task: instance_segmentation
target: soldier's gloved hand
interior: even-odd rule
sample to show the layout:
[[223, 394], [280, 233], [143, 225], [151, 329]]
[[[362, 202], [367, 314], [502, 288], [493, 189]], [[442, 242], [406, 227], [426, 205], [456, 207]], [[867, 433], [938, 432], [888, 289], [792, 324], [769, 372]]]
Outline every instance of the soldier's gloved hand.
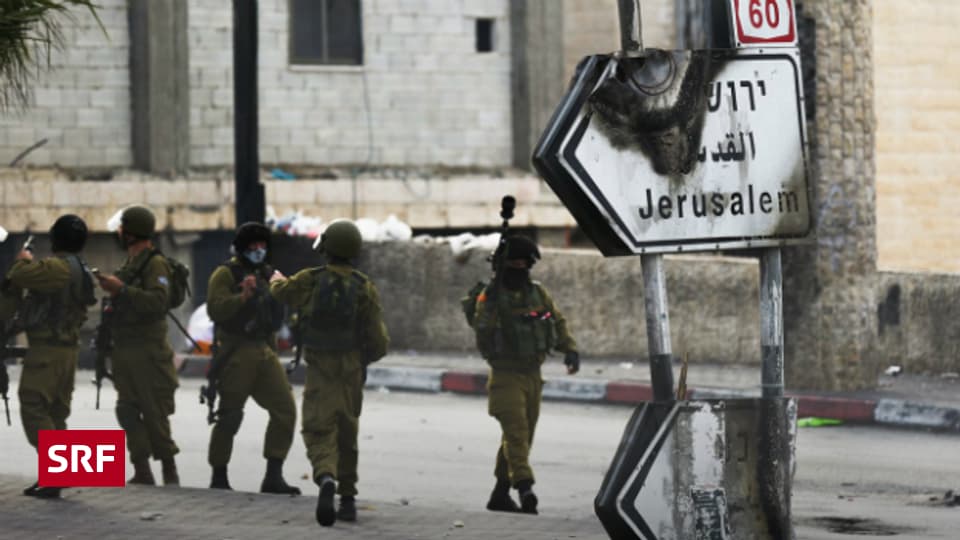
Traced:
[[567, 373], [572, 375], [578, 372], [580, 368], [580, 364], [579, 355], [577, 351], [568, 351], [565, 355], [563, 362], [567, 368]]

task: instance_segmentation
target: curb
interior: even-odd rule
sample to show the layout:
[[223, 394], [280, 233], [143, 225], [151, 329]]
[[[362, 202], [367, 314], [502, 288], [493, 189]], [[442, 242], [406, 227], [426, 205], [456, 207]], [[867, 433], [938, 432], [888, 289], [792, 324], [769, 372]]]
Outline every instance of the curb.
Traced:
[[[787, 396], [798, 400], [798, 417], [816, 416], [841, 420], [848, 423], [864, 425], [878, 425], [960, 432], [960, 409], [906, 400], [890, 399], [864, 399], [788, 392]], [[449, 392], [461, 394], [485, 395], [488, 377], [486, 373], [450, 371], [440, 368], [373, 366], [368, 368], [367, 388], [422, 392]], [[653, 399], [653, 390], [649, 384], [636, 382], [562, 378], [545, 380], [543, 391], [543, 399], [622, 405], [636, 405]], [[758, 397], [758, 391], [736, 389], [690, 388], [687, 398], [699, 400]], [[208, 359], [200, 357], [185, 357], [179, 368], [180, 377], [192, 378], [205, 376]], [[303, 383], [305, 373], [302, 365], [289, 376], [292, 383]]]

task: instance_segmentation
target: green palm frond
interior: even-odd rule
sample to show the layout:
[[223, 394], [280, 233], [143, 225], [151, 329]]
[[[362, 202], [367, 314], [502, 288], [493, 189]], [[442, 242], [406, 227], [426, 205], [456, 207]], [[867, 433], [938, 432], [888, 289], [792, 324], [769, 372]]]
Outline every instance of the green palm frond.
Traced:
[[0, 111], [24, 106], [29, 98], [31, 80], [42, 69], [50, 65], [50, 49], [63, 47], [62, 16], [71, 17], [70, 8], [86, 8], [96, 19], [100, 27], [105, 29], [96, 12], [99, 6], [92, 0], [0, 0]]

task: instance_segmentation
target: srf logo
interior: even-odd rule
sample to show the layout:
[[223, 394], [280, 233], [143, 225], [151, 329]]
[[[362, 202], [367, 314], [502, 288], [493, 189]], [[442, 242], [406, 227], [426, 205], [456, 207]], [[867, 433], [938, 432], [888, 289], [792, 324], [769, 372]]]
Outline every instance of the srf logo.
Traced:
[[121, 430], [40, 430], [38, 444], [38, 484], [43, 487], [123, 487], [125, 483], [125, 432]]

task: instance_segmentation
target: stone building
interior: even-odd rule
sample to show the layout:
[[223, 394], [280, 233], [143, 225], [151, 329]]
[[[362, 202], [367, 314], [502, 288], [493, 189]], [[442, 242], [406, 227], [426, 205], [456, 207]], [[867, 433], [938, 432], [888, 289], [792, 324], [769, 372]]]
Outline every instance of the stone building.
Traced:
[[[509, 192], [519, 197], [518, 225], [535, 227], [556, 244], [575, 223], [546, 185], [528, 171], [529, 154], [581, 56], [618, 48], [616, 0], [260, 0], [259, 5], [259, 138], [268, 203], [280, 214], [296, 210], [324, 217], [397, 215], [419, 230], [474, 229], [495, 225], [499, 195]], [[800, 387], [834, 388], [870, 386], [880, 365], [899, 362], [909, 369], [949, 370], [960, 366], [960, 329], [937, 321], [959, 320], [960, 214], [953, 209], [960, 201], [955, 131], [960, 130], [960, 93], [953, 87], [959, 68], [947, 53], [957, 39], [960, 5], [952, 1], [797, 0], [804, 64], [817, 238], [811, 246], [786, 251], [788, 385]], [[10, 231], [42, 230], [63, 210], [79, 211], [98, 230], [118, 206], [141, 201], [159, 209], [161, 226], [174, 233], [207, 233], [233, 228], [233, 92], [231, 7], [222, 0], [101, 0], [103, 29], [85, 12], [64, 26], [69, 46], [53, 54], [53, 69], [41, 76], [26, 110], [0, 114], [0, 163], [7, 164], [38, 141], [46, 142], [0, 172], [0, 223]], [[704, 3], [699, 0], [643, 0], [644, 45], [669, 49], [697, 41]], [[297, 175], [296, 181], [274, 180], [268, 172], [275, 167]], [[638, 335], [635, 354], [644, 354], [645, 341]]]

